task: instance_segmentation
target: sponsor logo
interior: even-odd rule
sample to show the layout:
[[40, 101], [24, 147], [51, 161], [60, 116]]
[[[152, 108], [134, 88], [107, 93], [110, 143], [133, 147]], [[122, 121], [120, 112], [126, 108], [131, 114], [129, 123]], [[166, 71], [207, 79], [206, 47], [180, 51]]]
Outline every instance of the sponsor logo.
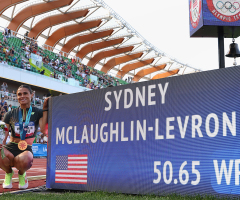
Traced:
[[43, 147], [43, 152], [47, 152], [47, 148], [45, 147]]
[[201, 13], [201, 9], [202, 1], [200, 0], [190, 0], [190, 21], [193, 28], [196, 28], [198, 26], [200, 18]]
[[234, 22], [239, 20], [240, 18], [240, 1], [238, 0], [207, 0], [207, 5], [210, 12], [218, 19], [225, 22]]
[[38, 146], [32, 146], [32, 151], [35, 152], [33, 153], [38, 152]]

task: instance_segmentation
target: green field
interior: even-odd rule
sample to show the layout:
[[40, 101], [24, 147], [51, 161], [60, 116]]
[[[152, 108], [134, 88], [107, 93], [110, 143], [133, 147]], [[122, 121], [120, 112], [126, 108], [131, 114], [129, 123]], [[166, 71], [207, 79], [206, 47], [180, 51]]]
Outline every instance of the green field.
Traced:
[[105, 200], [206, 200], [223, 200], [232, 199], [228, 197], [222, 198], [210, 196], [199, 196], [201, 195], [194, 196], [190, 196], [170, 195], [162, 197], [154, 195], [131, 195], [114, 193], [100, 192], [51, 192], [45, 191], [47, 192], [32, 192], [21, 194], [12, 194], [6, 193], [1, 196], [0, 197], [1, 200], [9, 199], [14, 200], [18, 200], [22, 199], [27, 200], [38, 199], [36, 200], [48, 199], [55, 200], [53, 199], [60, 200], [71, 199], [92, 200], [96, 200], [100, 199]]

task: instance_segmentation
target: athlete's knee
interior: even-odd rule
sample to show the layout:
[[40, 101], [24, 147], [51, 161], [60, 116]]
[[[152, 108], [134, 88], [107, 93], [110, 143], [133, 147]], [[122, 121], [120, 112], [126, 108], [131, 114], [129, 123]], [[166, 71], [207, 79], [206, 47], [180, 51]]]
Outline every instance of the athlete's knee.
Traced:
[[8, 150], [4, 148], [4, 149], [5, 150], [1, 151], [1, 155], [2, 163], [6, 166], [12, 166], [13, 165], [14, 155], [8, 151]]
[[33, 157], [31, 153], [29, 152], [25, 152], [17, 156], [14, 160], [14, 165], [17, 169], [22, 170], [26, 170], [31, 168], [33, 161]]

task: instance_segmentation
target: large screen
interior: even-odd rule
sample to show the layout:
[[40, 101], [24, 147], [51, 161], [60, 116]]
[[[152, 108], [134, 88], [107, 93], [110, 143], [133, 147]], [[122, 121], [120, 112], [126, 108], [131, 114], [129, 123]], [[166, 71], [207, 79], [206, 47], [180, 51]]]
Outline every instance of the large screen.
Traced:
[[170, 193], [191, 194], [235, 195], [240, 193], [239, 181], [240, 177], [240, 117], [239, 113], [240, 103], [240, 67], [228, 68], [156, 80], [103, 89], [56, 97], [52, 98], [50, 102], [48, 155], [47, 168], [47, 187], [52, 188], [91, 191], [102, 190], [112, 192], [119, 192], [135, 194], [166, 194]]
[[199, 29], [203, 29], [201, 31], [201, 35], [202, 37], [207, 36], [211, 36], [214, 34], [208, 32], [216, 32], [216, 37], [217, 35], [217, 29], [214, 29], [211, 27], [216, 26], [221, 26], [230, 27], [234, 26], [236, 27], [240, 26], [240, 0], [189, 0], [189, 6], [190, 28], [190, 34], [191, 36], [195, 34]]

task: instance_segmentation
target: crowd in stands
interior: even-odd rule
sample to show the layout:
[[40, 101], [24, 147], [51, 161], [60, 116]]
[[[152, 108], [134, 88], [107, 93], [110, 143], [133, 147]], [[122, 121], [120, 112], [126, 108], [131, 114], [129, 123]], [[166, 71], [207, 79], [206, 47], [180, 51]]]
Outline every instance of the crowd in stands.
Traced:
[[[79, 85], [91, 89], [99, 89], [104, 88], [110, 86], [116, 86], [122, 84], [128, 84], [120, 79], [115, 78], [93, 68], [87, 66], [82, 63], [81, 59], [69, 58], [63, 56], [60, 52], [57, 54], [51, 51], [42, 48], [38, 46], [38, 42], [32, 38], [28, 38], [28, 32], [23, 36], [25, 37], [21, 39], [11, 35], [11, 29], [5, 28], [5, 33], [0, 33], [0, 63], [7, 64], [20, 68], [38, 73], [44, 75], [67, 82], [69, 78], [79, 81]], [[31, 59], [31, 54], [35, 54], [42, 57], [42, 68], [38, 68], [29, 62], [29, 59]]]

